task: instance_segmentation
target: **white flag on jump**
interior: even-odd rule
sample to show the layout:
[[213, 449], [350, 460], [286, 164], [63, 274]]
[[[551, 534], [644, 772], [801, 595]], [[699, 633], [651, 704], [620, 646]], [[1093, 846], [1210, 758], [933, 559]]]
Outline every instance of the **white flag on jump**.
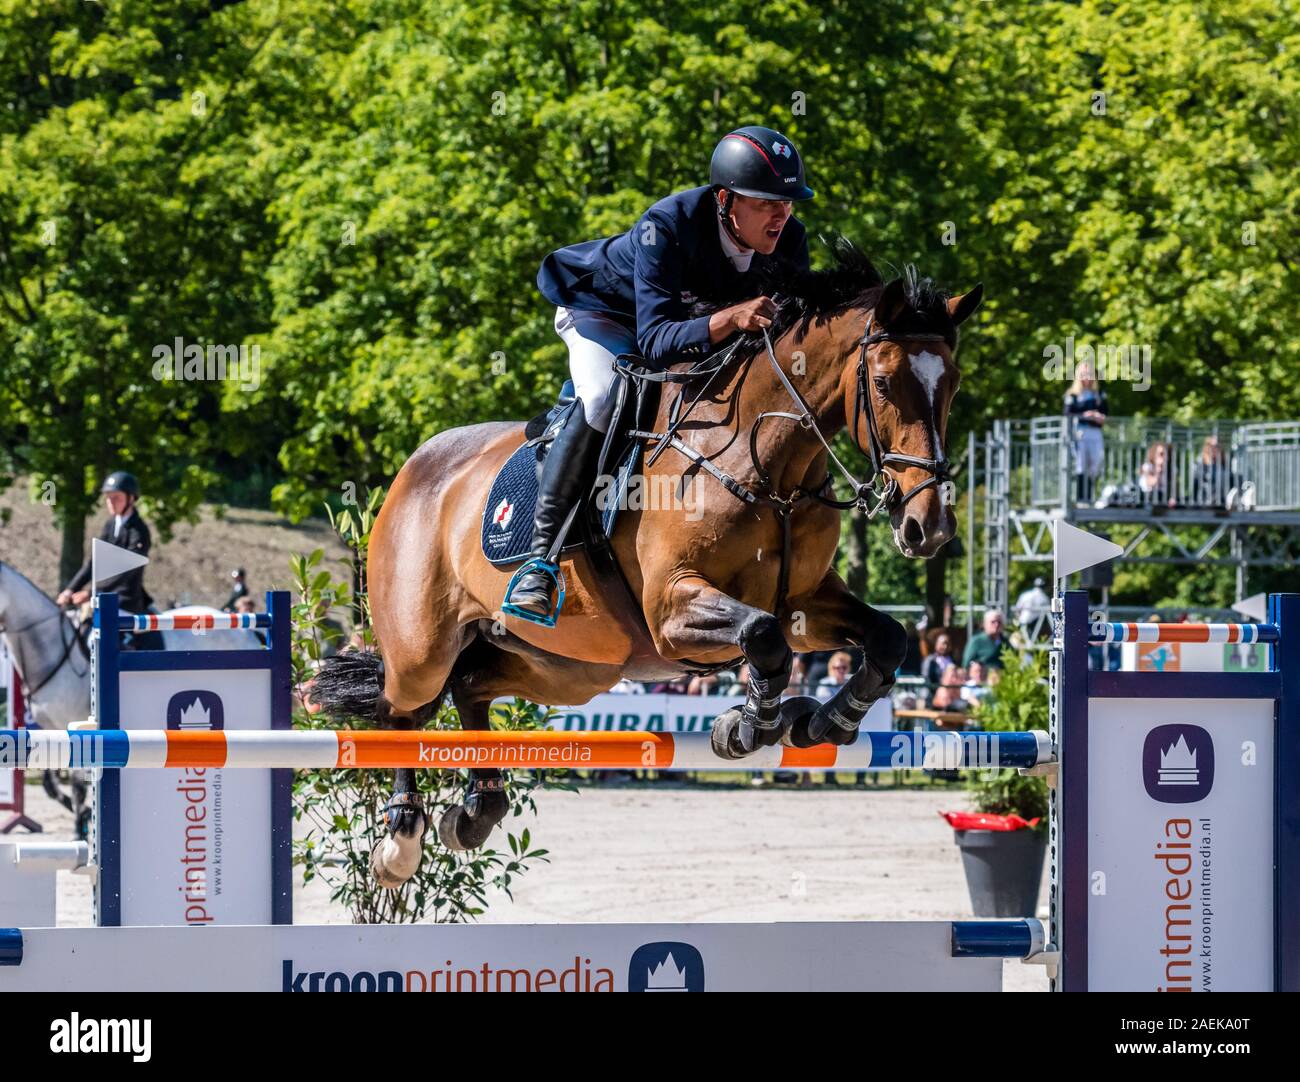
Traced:
[[92, 590], [97, 591], [99, 583], [148, 564], [150, 559], [125, 549], [96, 539], [92, 541]]

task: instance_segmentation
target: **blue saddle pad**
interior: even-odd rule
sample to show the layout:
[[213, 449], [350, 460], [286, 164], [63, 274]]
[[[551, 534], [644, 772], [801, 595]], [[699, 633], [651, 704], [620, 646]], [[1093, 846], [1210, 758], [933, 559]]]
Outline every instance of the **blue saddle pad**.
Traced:
[[[495, 478], [483, 510], [481, 544], [485, 557], [496, 566], [520, 562], [529, 556], [532, 542], [535, 504], [538, 490], [538, 445], [526, 443], [512, 454]], [[615, 473], [615, 482], [608, 487], [601, 515], [601, 528], [607, 537], [612, 535], [624, 494], [639, 458], [641, 445], [635, 441], [628, 449]], [[576, 522], [563, 551], [581, 548], [582, 530]]]

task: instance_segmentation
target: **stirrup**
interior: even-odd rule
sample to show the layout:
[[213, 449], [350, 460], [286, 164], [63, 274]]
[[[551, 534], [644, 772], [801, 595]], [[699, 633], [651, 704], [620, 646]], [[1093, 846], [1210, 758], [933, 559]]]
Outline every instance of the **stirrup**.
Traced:
[[[558, 564], [549, 561], [542, 557], [533, 557], [523, 563], [512, 576], [507, 586], [502, 607], [503, 613], [548, 627], [555, 627], [565, 596], [565, 580]], [[556, 584], [556, 601], [553, 611], [541, 615], [514, 605], [511, 600], [511, 596], [517, 584], [522, 577], [532, 571], [538, 571], [547, 576]]]

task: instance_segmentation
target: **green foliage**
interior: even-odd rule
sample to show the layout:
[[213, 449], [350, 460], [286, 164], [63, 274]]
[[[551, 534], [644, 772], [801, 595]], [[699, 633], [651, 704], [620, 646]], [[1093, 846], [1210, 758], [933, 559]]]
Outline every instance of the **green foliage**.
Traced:
[[[981, 730], [999, 732], [1037, 730], [1049, 729], [1047, 673], [1047, 654], [1038, 650], [1019, 656], [1010, 651], [1003, 651], [1005, 667], [993, 693], [981, 703], [973, 714], [974, 724]], [[975, 810], [992, 814], [1016, 814], [1026, 819], [1041, 818], [1045, 823], [1048, 812], [1047, 787], [1042, 779], [1022, 776], [1017, 770], [970, 771], [968, 785]]]
[[[673, 0], [475, 0], [245, 4], [144, 0], [105, 4], [0, 0], [0, 472], [53, 481], [61, 520], [79, 525], [103, 472], [124, 465], [143, 477], [151, 517], [164, 530], [210, 494], [265, 501], [296, 517], [388, 479], [419, 442], [444, 428], [530, 414], [548, 401], [564, 377], [564, 352], [533, 279], [550, 249], [627, 229], [656, 198], [704, 181], [712, 142], [735, 124], [769, 122], [800, 142], [818, 198], [799, 210], [813, 234], [843, 231], [888, 266], [912, 262], [956, 292], [984, 280], [987, 302], [964, 336], [963, 386], [949, 430], [952, 447], [993, 418], [1057, 411], [1064, 385], [1043, 375], [1044, 350], [1067, 339], [1153, 346], [1152, 389], [1110, 388], [1116, 414], [1258, 417], [1300, 416], [1300, 341], [1287, 324], [1299, 287], [1293, 225], [1300, 188], [1294, 0], [1174, 0], [1160, 5], [1054, 0], [848, 3], [764, 0], [737, 13]], [[258, 346], [261, 368], [251, 383], [156, 380], [153, 350], [180, 337], [187, 343]], [[889, 564], [872, 573], [890, 595], [919, 597], [917, 570]]]
[[[511, 773], [506, 791], [512, 806], [502, 827], [508, 852], [487, 846], [471, 853], [452, 853], [439, 844], [435, 827], [444, 810], [461, 802], [464, 780], [460, 772], [433, 770], [417, 772], [417, 782], [430, 824], [423, 861], [411, 880], [397, 891], [376, 886], [369, 869], [369, 853], [386, 834], [382, 810], [392, 793], [391, 771], [317, 770], [295, 772], [293, 800], [295, 818], [306, 825], [305, 836], [294, 841], [294, 863], [302, 868], [304, 883], [320, 877], [331, 887], [331, 900], [347, 907], [356, 923], [464, 922], [484, 913], [490, 887], [509, 895], [512, 883], [536, 863], [547, 859], [545, 849], [535, 848], [530, 830], [510, 831], [511, 820], [536, 811], [532, 794], [542, 782], [536, 772]], [[351, 645], [373, 650], [373, 632], [347, 580], [335, 578], [322, 564], [322, 550], [294, 558], [293, 655], [294, 685], [300, 690], [294, 717], [295, 728], [334, 729], [338, 725], [308, 710], [311, 677], [321, 659], [341, 647], [339, 628], [358, 607], [363, 614]], [[334, 520], [352, 556], [343, 562], [346, 576], [354, 579], [383, 492], [369, 493], [364, 509], [347, 509]], [[498, 721], [506, 728], [541, 728], [546, 722], [534, 707], [517, 701]], [[444, 703], [433, 722], [436, 728], [460, 728], [455, 709]], [[354, 721], [353, 728], [374, 727]]]

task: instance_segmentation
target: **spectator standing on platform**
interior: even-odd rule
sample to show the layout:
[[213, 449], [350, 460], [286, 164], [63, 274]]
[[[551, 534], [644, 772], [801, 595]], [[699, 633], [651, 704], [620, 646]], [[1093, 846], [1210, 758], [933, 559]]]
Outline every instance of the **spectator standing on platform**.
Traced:
[[1095, 483], [1103, 468], [1104, 450], [1103, 428], [1108, 414], [1107, 400], [1096, 379], [1093, 365], [1084, 361], [1076, 368], [1076, 377], [1064, 398], [1064, 413], [1075, 420], [1074, 450], [1076, 481], [1076, 497], [1079, 503], [1091, 503], [1094, 498]]
[[990, 668], [1003, 668], [1001, 656], [1005, 641], [1003, 634], [1003, 614], [998, 610], [990, 610], [985, 613], [983, 620], [983, 631], [972, 638], [965, 648], [962, 665], [968, 668], [973, 661], [980, 661]]

